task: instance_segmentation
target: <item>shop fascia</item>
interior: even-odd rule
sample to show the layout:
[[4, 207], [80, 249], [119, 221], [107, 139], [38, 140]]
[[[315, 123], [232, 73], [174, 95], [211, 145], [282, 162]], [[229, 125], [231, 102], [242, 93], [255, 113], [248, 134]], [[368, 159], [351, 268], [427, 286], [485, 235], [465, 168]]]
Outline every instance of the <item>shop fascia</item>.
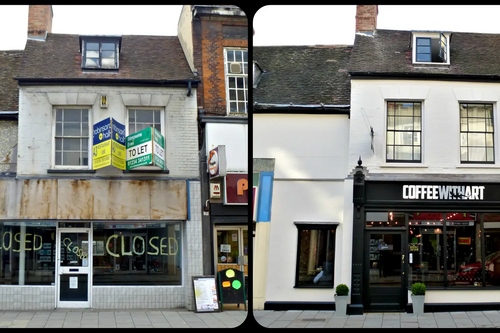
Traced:
[[410, 199], [431, 200], [483, 200], [484, 194], [485, 186], [472, 186], [468, 185], [464, 186], [436, 185], [403, 185], [402, 190], [402, 198], [406, 200]]

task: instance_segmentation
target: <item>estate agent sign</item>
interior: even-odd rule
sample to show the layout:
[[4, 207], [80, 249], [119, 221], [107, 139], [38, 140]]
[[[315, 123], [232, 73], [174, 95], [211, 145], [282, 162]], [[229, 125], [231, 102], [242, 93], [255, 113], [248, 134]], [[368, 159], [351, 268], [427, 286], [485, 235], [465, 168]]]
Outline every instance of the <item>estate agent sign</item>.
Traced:
[[96, 170], [107, 166], [112, 165], [119, 169], [125, 170], [125, 126], [110, 117], [93, 125], [93, 169]]
[[156, 128], [149, 127], [126, 137], [126, 169], [128, 170], [143, 166], [155, 166], [164, 171], [164, 138]]

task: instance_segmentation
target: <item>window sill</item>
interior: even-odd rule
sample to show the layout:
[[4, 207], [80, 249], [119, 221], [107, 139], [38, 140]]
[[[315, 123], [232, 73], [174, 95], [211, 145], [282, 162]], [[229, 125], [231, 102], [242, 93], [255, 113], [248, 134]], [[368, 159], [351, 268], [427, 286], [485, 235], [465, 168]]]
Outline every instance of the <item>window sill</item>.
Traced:
[[421, 164], [417, 163], [413, 164], [409, 163], [391, 163], [389, 164], [382, 164], [381, 163], [380, 168], [428, 168], [428, 166], [426, 165]]
[[465, 169], [469, 169], [467, 168], [474, 169], [500, 169], [500, 165], [492, 164], [459, 164], [461, 165], [457, 165], [456, 168]]
[[169, 170], [124, 170], [121, 172], [126, 173], [154, 173], [165, 174], [169, 174]]
[[74, 174], [81, 173], [92, 173], [92, 174], [96, 173], [96, 170], [91, 170], [87, 169], [83, 170], [74, 169], [68, 170], [70, 169], [49, 169], [48, 168], [47, 173], [70, 173]]

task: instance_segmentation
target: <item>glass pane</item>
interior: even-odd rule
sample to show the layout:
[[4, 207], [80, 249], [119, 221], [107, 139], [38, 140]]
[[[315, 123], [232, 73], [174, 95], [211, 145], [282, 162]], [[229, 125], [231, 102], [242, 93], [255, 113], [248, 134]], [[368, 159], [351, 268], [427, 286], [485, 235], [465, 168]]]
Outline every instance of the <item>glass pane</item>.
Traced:
[[422, 62], [429, 62], [431, 61], [431, 57], [430, 54], [417, 54], [417, 56], [416, 60]]
[[62, 123], [56, 123], [56, 136], [61, 136], [63, 135], [62, 130]]
[[228, 62], [232, 62], [235, 61], [235, 56], [234, 51], [227, 51], [227, 58]]
[[233, 101], [237, 99], [236, 95], [236, 91], [234, 90], [229, 90], [229, 99]]
[[103, 51], [102, 53], [102, 57], [105, 58], [109, 58], [114, 59], [115, 53], [114, 51]]
[[80, 122], [81, 120], [81, 110], [77, 109], [79, 110], [66, 109], [64, 113], [64, 122]]
[[468, 136], [468, 142], [469, 146], [485, 146], [485, 134], [481, 133], [469, 133]]
[[88, 136], [89, 134], [89, 129], [87, 124], [84, 124], [82, 127], [82, 136]]
[[468, 144], [467, 137], [467, 133], [461, 133], [461, 146], [467, 146]]
[[394, 135], [394, 140], [396, 145], [411, 145], [413, 144], [412, 139], [412, 132], [395, 132]]
[[81, 142], [82, 143], [81, 150], [85, 152], [86, 151], [88, 147], [89, 141], [88, 139], [82, 139]]
[[98, 67], [99, 65], [99, 60], [94, 58], [86, 58], [86, 62], [85, 66], [88, 67]]
[[244, 90], [238, 90], [238, 100], [240, 101], [244, 101], [245, 99], [245, 94]]
[[388, 130], [394, 130], [394, 117], [390, 116], [390, 118], [389, 116], [387, 120], [388, 122]]
[[414, 132], [413, 135], [413, 144], [416, 145], [420, 145], [420, 132]]
[[389, 102], [387, 106], [388, 114], [389, 115], [394, 115], [394, 104], [393, 102]]
[[88, 233], [74, 233], [61, 233], [61, 245], [60, 252], [61, 250], [60, 265], [63, 267], [71, 266], [88, 267]]
[[394, 155], [393, 151], [394, 147], [392, 146], [387, 146], [387, 160], [392, 160], [394, 159]]
[[62, 138], [63, 144], [63, 150], [67, 151], [70, 150], [76, 151], [80, 151], [80, 139], [74, 139], [64, 138], [63, 140]]
[[139, 122], [153, 124], [153, 112], [150, 110], [137, 110], [136, 113], [136, 121]]
[[64, 123], [63, 126], [63, 135], [66, 136], [80, 136], [81, 134], [81, 124], [79, 123]]
[[486, 121], [486, 132], [493, 132], [493, 119], [491, 118], [487, 118]]
[[486, 134], [486, 146], [489, 147], [493, 147], [493, 134]]
[[229, 84], [229, 88], [235, 88], [236, 86], [236, 78], [234, 77], [230, 77], [228, 78]]
[[421, 117], [414, 117], [414, 130], [421, 130]]
[[460, 130], [463, 132], [468, 131], [468, 123], [467, 118], [461, 118], [460, 121], [461, 125]]
[[417, 45], [426, 45], [430, 46], [431, 42], [430, 44], [430, 38], [417, 38]]
[[62, 140], [64, 139], [56, 138], [55, 141], [55, 147], [56, 151], [61, 151], [62, 149]]
[[461, 147], [461, 161], [468, 161], [468, 148], [466, 147]]
[[103, 52], [105, 50], [109, 51], [110, 50], [115, 50], [115, 43], [102, 43], [102, 48]]
[[84, 109], [83, 111], [82, 109], [82, 122], [87, 123], [88, 123], [89, 119], [88, 118], [88, 110]]
[[396, 115], [399, 116], [413, 116], [413, 103], [397, 103], [396, 106]]
[[161, 123], [160, 112], [160, 110], [155, 110], [153, 111], [154, 113], [154, 122], [157, 123]]
[[134, 123], [135, 121], [135, 110], [129, 110], [129, 124]]
[[138, 132], [146, 128], [148, 128], [152, 125], [148, 124], [137, 123], [136, 126], [136, 132]]
[[421, 160], [421, 148], [419, 146], [415, 146], [414, 149], [414, 160]]
[[490, 162], [494, 161], [494, 153], [493, 148], [488, 148], [486, 149], [487, 157], [487, 161]]
[[413, 159], [412, 154], [412, 147], [410, 146], [395, 146], [394, 149], [395, 159], [400, 160], [411, 160]]
[[308, 230], [299, 230], [299, 246], [298, 265], [297, 269], [298, 277], [296, 284], [300, 286], [306, 285], [315, 286], [333, 286], [334, 260], [335, 256], [334, 237], [334, 230], [323, 230], [312, 229]]
[[60, 109], [56, 110], [56, 120], [57, 122], [61, 122], [63, 120], [62, 117], [62, 110], [58, 110]]
[[86, 49], [89, 50], [99, 50], [99, 43], [87, 43], [86, 45]]
[[234, 102], [230, 102], [230, 111], [233, 112], [237, 112], [237, 104]]
[[485, 132], [486, 127], [485, 124], [485, 119], [483, 118], [469, 118], [469, 131]]
[[417, 49], [417, 53], [431, 54], [430, 53], [430, 47], [426, 46], [418, 46]]
[[469, 161], [473, 161], [482, 162], [486, 161], [486, 150], [485, 148], [469, 147]]
[[[402, 278], [401, 263], [401, 256], [402, 252], [401, 243], [401, 234], [370, 234], [369, 247], [369, 255], [370, 271], [369, 278], [370, 288], [389, 287], [397, 287], [401, 285]], [[379, 303], [383, 301], [376, 298], [387, 297], [386, 295], [383, 296], [378, 293], [371, 293], [372, 303]]]
[[87, 51], [86, 53], [86, 57], [89, 58], [99, 58], [99, 52], [97, 51]]
[[419, 117], [421, 116], [421, 103], [414, 103], [414, 116]]
[[115, 66], [114, 58], [108, 59], [110, 58], [103, 58], [102, 61], [102, 67], [105, 68], [114, 68]]
[[412, 130], [413, 128], [413, 117], [395, 117], [395, 129], [400, 130]]
[[460, 106], [460, 117], [464, 118], [467, 117], [467, 109], [466, 105], [462, 104]]
[[469, 112], [468, 115], [470, 117], [480, 117], [484, 118], [485, 117], [485, 113], [484, 109], [482, 105], [473, 104], [469, 104], [468, 107]]
[[62, 165], [62, 153], [58, 152], [56, 152], [55, 157], [55, 164], [58, 165]]
[[243, 84], [243, 78], [241, 77], [237, 77], [236, 79], [236, 83], [238, 88], [242, 88], [244, 87]]
[[80, 162], [80, 153], [78, 152], [63, 152], [63, 161], [64, 165], [72, 165], [77, 166], [81, 165]]
[[389, 145], [393, 145], [394, 143], [394, 132], [388, 132], [387, 135], [387, 144]]
[[155, 127], [158, 131], [160, 131], [161, 134], [161, 124], [155, 124], [154, 128]]
[[238, 112], [244, 113], [245, 111], [246, 113], [245, 107], [246, 103], [244, 102], [238, 102]]

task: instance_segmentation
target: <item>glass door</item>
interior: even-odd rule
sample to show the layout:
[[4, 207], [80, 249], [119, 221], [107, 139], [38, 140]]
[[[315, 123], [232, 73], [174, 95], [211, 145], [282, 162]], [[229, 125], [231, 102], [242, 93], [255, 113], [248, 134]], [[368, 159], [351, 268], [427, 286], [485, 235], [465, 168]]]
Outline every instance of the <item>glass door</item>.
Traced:
[[90, 229], [76, 228], [58, 229], [58, 237], [57, 244], [59, 244], [58, 256], [56, 260], [57, 264], [57, 307], [74, 308], [90, 307], [91, 275], [90, 259], [92, 247], [88, 247], [91, 240], [91, 234]]
[[245, 279], [248, 275], [248, 228], [237, 226], [231, 227], [216, 227], [215, 234], [215, 242], [216, 246], [215, 251], [216, 256], [217, 272], [226, 269], [231, 268], [239, 270], [244, 273]]
[[375, 311], [394, 311], [403, 310], [407, 302], [407, 296], [404, 264], [406, 259], [403, 243], [403, 232], [375, 231], [367, 232], [366, 245], [368, 268], [367, 292], [364, 298], [364, 305], [366, 310]]

